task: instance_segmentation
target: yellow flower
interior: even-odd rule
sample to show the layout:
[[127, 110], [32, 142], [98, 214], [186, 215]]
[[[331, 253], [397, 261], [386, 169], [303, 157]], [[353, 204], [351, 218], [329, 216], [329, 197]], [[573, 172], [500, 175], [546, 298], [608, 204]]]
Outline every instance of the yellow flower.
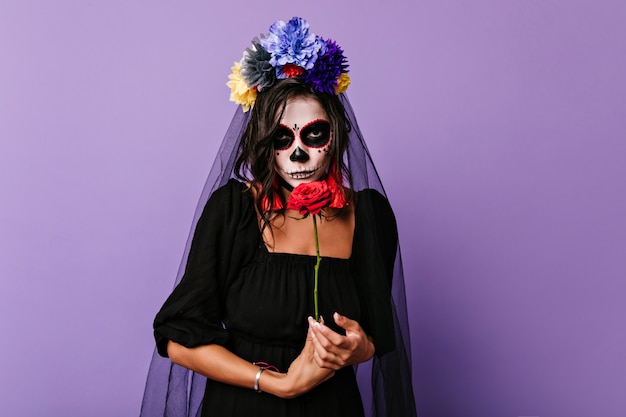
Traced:
[[237, 104], [241, 104], [244, 112], [247, 112], [254, 104], [257, 94], [256, 90], [249, 88], [245, 81], [243, 79], [240, 74], [241, 66], [241, 62], [235, 62], [233, 67], [231, 67], [232, 72], [229, 76], [229, 81], [225, 84], [231, 89], [230, 100]]
[[350, 83], [350, 78], [348, 74], [344, 72], [338, 77], [337, 81], [336, 94], [344, 93], [347, 89]]

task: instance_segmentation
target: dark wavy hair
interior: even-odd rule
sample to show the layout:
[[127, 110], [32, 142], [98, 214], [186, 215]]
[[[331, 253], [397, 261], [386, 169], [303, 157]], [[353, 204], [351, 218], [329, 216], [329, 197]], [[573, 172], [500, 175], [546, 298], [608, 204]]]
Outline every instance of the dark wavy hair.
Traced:
[[[328, 115], [334, 142], [331, 155], [332, 159], [329, 169], [334, 169], [337, 175], [340, 189], [348, 203], [352, 201], [352, 178], [344, 160], [344, 153], [347, 148], [351, 127], [342, 104], [338, 96], [314, 91], [301, 80], [293, 78], [279, 80], [271, 87], [260, 92], [252, 109], [251, 118], [239, 144], [238, 158], [235, 163], [235, 174], [238, 179], [249, 182], [250, 188], [256, 189], [255, 207], [261, 215], [262, 229], [269, 225], [270, 219], [277, 213], [283, 213], [286, 203], [282, 194], [276, 190], [274, 186], [276, 177], [274, 143], [273, 139], [276, 133], [288, 100], [297, 97], [313, 98], [319, 103]], [[283, 202], [283, 208], [277, 209], [274, 205], [276, 195]], [[269, 202], [268, 207], [263, 207], [263, 201]]]

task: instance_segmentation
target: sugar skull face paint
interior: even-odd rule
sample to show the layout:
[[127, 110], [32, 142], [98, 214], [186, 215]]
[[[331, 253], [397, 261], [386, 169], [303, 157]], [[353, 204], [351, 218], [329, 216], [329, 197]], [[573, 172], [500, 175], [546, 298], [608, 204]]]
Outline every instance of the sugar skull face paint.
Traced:
[[294, 125], [293, 129], [282, 124], [280, 125], [274, 140], [274, 146], [275, 150], [285, 150], [289, 149], [295, 140], [296, 135], [299, 135], [301, 140], [304, 145], [310, 148], [322, 148], [326, 146], [330, 139], [330, 123], [322, 119], [318, 119], [310, 122], [301, 129], [296, 125]]
[[332, 147], [332, 137], [331, 126], [326, 113], [320, 104], [315, 99], [307, 97], [296, 97], [288, 101], [273, 141], [274, 147], [277, 173], [289, 184], [295, 188], [299, 184], [318, 180], [324, 177], [331, 159], [330, 155]]

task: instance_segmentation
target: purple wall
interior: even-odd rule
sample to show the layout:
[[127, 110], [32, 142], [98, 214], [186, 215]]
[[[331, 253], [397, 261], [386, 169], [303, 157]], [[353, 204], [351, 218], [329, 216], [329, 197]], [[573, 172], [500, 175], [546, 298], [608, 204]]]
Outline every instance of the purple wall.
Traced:
[[138, 412], [151, 350], [151, 319], [171, 288], [202, 184], [234, 109], [225, 86], [229, 69], [254, 35], [264, 32], [272, 21], [300, 15], [309, 20], [315, 33], [338, 40], [350, 58], [353, 84], [348, 92], [398, 217], [405, 267], [413, 343], [415, 389], [420, 417], [626, 416], [626, 196], [625, 189], [626, 125], [626, 2], [569, 0], [391, 1], [369, 6], [326, 0], [311, 2], [273, 1], [270, 6], [251, 0], [234, 3], [154, 1], [3, 0], [0, 9], [0, 414], [10, 416], [134, 416]]

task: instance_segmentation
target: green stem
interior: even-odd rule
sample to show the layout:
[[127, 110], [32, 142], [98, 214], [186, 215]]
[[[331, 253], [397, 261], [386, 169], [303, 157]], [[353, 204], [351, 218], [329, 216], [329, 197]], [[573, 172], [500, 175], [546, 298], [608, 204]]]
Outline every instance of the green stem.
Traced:
[[321, 262], [321, 258], [319, 250], [318, 234], [317, 229], [317, 224], [315, 215], [313, 215], [313, 225], [315, 242], [316, 252], [316, 264], [314, 268], [314, 302], [315, 316], [315, 320], [319, 322], [319, 317], [318, 294], [318, 279], [319, 267]]

